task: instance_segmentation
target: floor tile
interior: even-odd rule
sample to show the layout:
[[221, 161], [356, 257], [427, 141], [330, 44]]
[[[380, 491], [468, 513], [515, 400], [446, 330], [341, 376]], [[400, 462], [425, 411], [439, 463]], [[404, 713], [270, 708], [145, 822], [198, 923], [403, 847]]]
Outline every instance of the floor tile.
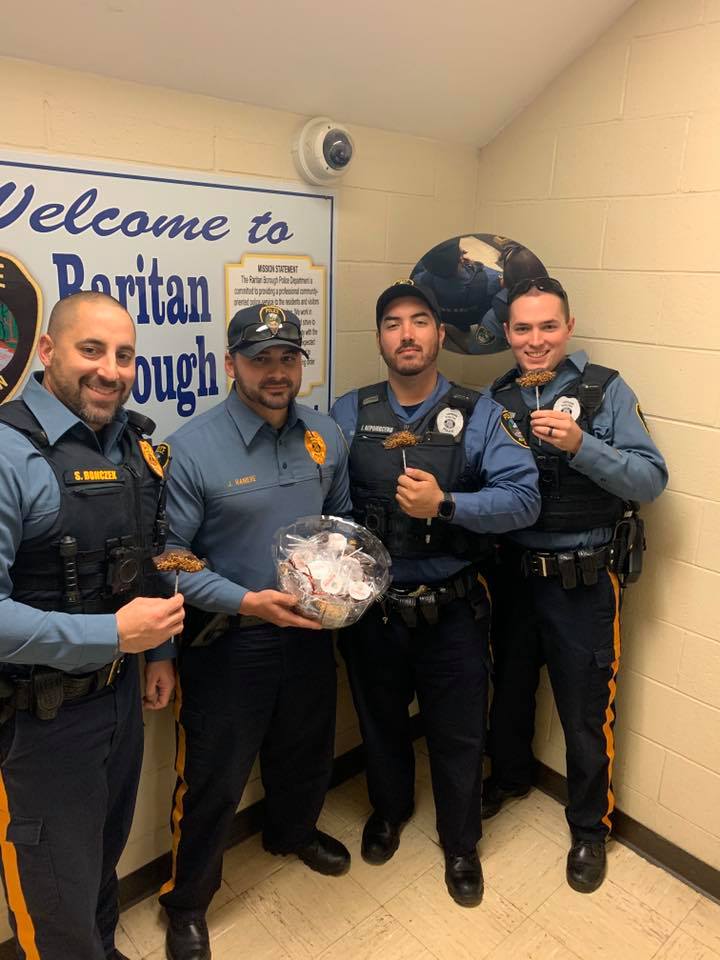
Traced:
[[679, 928], [670, 938], [652, 960], [720, 960], [720, 955]]
[[674, 925], [608, 880], [592, 895], [577, 894], [564, 883], [533, 915], [533, 919], [549, 933], [584, 960], [650, 960], [673, 932]]
[[613, 883], [636, 897], [643, 903], [676, 925], [681, 923], [700, 899], [700, 894], [665, 871], [644, 859], [626, 846], [613, 841], [608, 847], [608, 875]]
[[117, 949], [130, 960], [142, 960], [142, 955], [123, 928], [121, 923], [116, 930], [115, 939], [115, 944]]
[[365, 778], [364, 774], [359, 774], [330, 791], [327, 795], [323, 811], [331, 814], [348, 825], [367, 818], [372, 809], [368, 798]]
[[720, 955], [720, 905], [702, 897], [680, 926], [681, 929]]
[[481, 960], [509, 934], [521, 924], [524, 918], [520, 911], [487, 886], [482, 904], [475, 908], [462, 908], [450, 899], [444, 880], [444, 865], [438, 864], [387, 903], [384, 908], [394, 917], [439, 960]]
[[384, 960], [434, 960], [433, 955], [428, 951], [398, 922], [382, 909], [365, 920], [320, 955], [320, 960], [376, 960], [380, 957]]
[[533, 789], [526, 797], [515, 801], [511, 807], [513, 814], [521, 819], [555, 842], [560, 844], [567, 850], [570, 844], [570, 834], [563, 805], [538, 789]]
[[577, 956], [555, 939], [529, 917], [487, 956], [486, 960], [577, 960]]
[[250, 887], [286, 866], [289, 862], [287, 858], [271, 855], [262, 848], [261, 834], [256, 834], [227, 851], [224, 858], [223, 873], [223, 879], [235, 894], [240, 894]]
[[287, 960], [288, 955], [241, 900], [236, 900], [222, 908], [209, 918], [209, 925], [213, 960], [235, 960], [239, 957], [247, 957], [253, 960]]
[[565, 882], [565, 849], [516, 817], [512, 823], [512, 830], [506, 834], [502, 844], [495, 847], [489, 856], [483, 856], [482, 863], [486, 882], [526, 915], [532, 913]]
[[323, 877], [296, 861], [274, 874], [242, 895], [242, 900], [271, 935], [275, 938], [290, 957], [302, 960], [316, 957], [378, 909], [379, 903], [348, 875], [340, 878]]
[[352, 878], [380, 903], [384, 904], [437, 863], [443, 859], [443, 852], [439, 846], [411, 823], [404, 828], [398, 850], [392, 858], [385, 864], [378, 866], [368, 864], [362, 860], [360, 850], [363, 825], [359, 823], [342, 834], [341, 838], [352, 854]]

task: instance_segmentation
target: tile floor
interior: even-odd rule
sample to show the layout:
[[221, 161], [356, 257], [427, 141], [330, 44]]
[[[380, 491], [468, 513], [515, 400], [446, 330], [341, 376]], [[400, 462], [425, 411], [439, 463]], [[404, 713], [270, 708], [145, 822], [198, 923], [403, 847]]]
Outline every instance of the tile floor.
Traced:
[[[486, 826], [480, 850], [485, 876], [485, 896], [481, 907], [466, 910], [451, 902], [444, 885], [442, 852], [436, 842], [427, 758], [419, 747], [417, 812], [404, 831], [398, 854], [382, 868], [364, 864], [359, 852], [362, 827], [369, 808], [362, 775], [330, 792], [321, 819], [321, 828], [343, 839], [354, 859], [350, 873], [341, 879], [320, 877], [292, 858], [271, 857], [263, 851], [257, 835], [230, 850], [225, 859], [224, 883], [213, 903], [209, 917], [214, 960], [462, 960], [694, 960], [720, 960], [720, 907], [616, 842], [609, 847], [609, 880], [592, 896], [576, 894], [564, 882], [564, 868], [568, 837], [562, 807], [538, 791], [509, 805]], [[164, 930], [156, 898], [151, 898], [123, 913], [117, 945], [131, 960], [164, 960]]]

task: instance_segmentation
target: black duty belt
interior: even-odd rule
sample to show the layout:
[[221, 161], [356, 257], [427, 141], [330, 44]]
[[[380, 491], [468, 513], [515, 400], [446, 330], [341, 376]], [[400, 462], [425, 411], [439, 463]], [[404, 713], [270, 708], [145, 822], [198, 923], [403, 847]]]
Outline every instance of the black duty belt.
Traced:
[[273, 625], [268, 621], [258, 617], [240, 614], [236, 614], [228, 618], [228, 622], [229, 628], [236, 629], [244, 629], [263, 626], [272, 627]]
[[595, 585], [598, 581], [598, 571], [609, 567], [612, 559], [612, 551], [610, 546], [606, 545], [595, 549], [583, 548], [576, 551], [560, 552], [542, 552], [526, 551], [521, 554], [520, 564], [523, 576], [559, 577], [564, 588], [572, 590], [579, 582], [587, 586]]
[[53, 719], [64, 702], [71, 702], [81, 699], [106, 687], [114, 685], [120, 675], [125, 657], [121, 657], [89, 674], [75, 675], [48, 668], [37, 668], [29, 677], [11, 680], [14, 687], [13, 692], [9, 698], [9, 705], [15, 709], [28, 711], [39, 719]]
[[417, 613], [420, 612], [427, 623], [434, 624], [438, 622], [438, 609], [457, 599], [468, 597], [477, 584], [478, 570], [469, 566], [450, 579], [439, 583], [391, 586], [379, 601], [383, 609], [398, 612], [409, 627], [417, 626]]

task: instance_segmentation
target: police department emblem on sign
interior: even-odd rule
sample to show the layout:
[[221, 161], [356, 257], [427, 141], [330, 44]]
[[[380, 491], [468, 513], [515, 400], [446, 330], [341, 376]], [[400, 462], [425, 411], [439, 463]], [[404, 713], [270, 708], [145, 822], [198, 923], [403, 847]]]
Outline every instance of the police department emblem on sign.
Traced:
[[553, 410], [569, 414], [576, 422], [579, 418], [581, 413], [581, 407], [578, 399], [573, 397], [560, 396], [555, 402], [553, 406]]
[[438, 432], [450, 435], [454, 437], [458, 436], [462, 430], [464, 425], [464, 418], [462, 412], [455, 408], [446, 407], [437, 414], [436, 425]]
[[278, 331], [285, 321], [285, 315], [282, 309], [273, 305], [266, 305], [261, 308], [260, 313], [260, 321], [265, 324], [273, 335], [276, 335]]
[[528, 444], [522, 432], [515, 421], [510, 411], [504, 410], [501, 415], [500, 424], [505, 431], [512, 440], [522, 446], [528, 448]]
[[29, 371], [42, 322], [42, 298], [40, 288], [21, 261], [9, 254], [0, 251], [0, 404], [11, 398]]

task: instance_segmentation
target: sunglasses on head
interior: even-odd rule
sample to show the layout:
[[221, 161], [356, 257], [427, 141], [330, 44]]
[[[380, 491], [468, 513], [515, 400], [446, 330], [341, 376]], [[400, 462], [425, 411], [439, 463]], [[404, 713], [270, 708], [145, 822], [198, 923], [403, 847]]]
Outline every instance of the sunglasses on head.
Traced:
[[279, 323], [270, 325], [265, 320], [253, 326], [243, 328], [234, 343], [235, 348], [241, 344], [255, 343], [262, 342], [277, 338], [301, 345], [301, 331], [299, 326], [293, 321], [286, 319]]
[[538, 278], [521, 280], [512, 287], [508, 294], [508, 306], [516, 299], [526, 294], [532, 289], [536, 289], [541, 292], [551, 293], [559, 297], [567, 304], [568, 302], [568, 297], [566, 292], [558, 280], [548, 277], [540, 277]]

